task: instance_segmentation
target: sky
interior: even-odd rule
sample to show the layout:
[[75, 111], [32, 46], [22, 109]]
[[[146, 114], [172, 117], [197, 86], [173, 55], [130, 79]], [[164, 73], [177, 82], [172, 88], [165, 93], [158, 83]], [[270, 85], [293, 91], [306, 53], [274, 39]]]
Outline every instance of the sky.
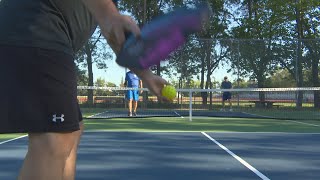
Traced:
[[[116, 84], [118, 86], [120, 85], [122, 78], [124, 81], [126, 70], [125, 68], [119, 66], [115, 61], [115, 56], [113, 60], [108, 60], [107, 64], [108, 68], [105, 70], [103, 70], [97, 69], [95, 65], [94, 64], [93, 70], [94, 80], [95, 82], [97, 78], [102, 78], [106, 80], [107, 82], [111, 82]], [[221, 81], [223, 81], [223, 77], [226, 76], [228, 76], [230, 81], [233, 81], [237, 79], [237, 77], [236, 75], [232, 75], [232, 73], [227, 73], [227, 69], [220, 66], [220, 69], [216, 69], [212, 76], [212, 80]], [[170, 82], [170, 79], [167, 78], [169, 77], [163, 76], [163, 78]], [[124, 14], [129, 15], [131, 15], [127, 12], [123, 12]]]
[[125, 74], [125, 68], [122, 67], [118, 65], [115, 61], [116, 60], [107, 60], [107, 64], [108, 68], [103, 70], [99, 69], [94, 65], [93, 69], [94, 81], [96, 81], [96, 79], [100, 78], [104, 79], [108, 82], [110, 82], [114, 83], [118, 86], [119, 86], [121, 82], [121, 78], [123, 78], [124, 80]]
[[[103, 70], [97, 69], [95, 65], [94, 65], [93, 69], [94, 81], [99, 78], [105, 79], [107, 82], [111, 82], [117, 84], [115, 85], [119, 86], [121, 82], [121, 78], [123, 78], [124, 80], [126, 69], [118, 65], [115, 61], [116, 60], [108, 60], [107, 62], [108, 68], [105, 70]], [[212, 78], [213, 77], [214, 77], [216, 81], [222, 81], [224, 76], [228, 76], [230, 81], [232, 81], [236, 79], [237, 78], [236, 76], [231, 74], [232, 73], [227, 73], [227, 70], [225, 69], [217, 69], [213, 74]], [[165, 76], [162, 77], [168, 81], [171, 81]]]

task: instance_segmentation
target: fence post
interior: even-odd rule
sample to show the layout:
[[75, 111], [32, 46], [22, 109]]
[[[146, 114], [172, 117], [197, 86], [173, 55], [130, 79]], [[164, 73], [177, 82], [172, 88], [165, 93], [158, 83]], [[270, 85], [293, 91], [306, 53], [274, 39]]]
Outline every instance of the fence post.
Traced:
[[192, 121], [192, 89], [189, 89], [189, 121]]

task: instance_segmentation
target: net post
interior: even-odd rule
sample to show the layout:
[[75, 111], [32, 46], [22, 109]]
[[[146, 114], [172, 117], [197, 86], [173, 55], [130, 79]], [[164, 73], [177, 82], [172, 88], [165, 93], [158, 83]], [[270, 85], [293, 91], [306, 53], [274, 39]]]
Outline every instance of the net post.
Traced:
[[192, 119], [192, 89], [189, 89], [189, 120], [191, 123]]

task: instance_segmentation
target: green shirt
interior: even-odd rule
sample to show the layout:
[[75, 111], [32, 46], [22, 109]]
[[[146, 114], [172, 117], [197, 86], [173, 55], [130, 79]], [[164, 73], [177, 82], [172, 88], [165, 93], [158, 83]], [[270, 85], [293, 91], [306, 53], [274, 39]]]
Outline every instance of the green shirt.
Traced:
[[31, 47], [35, 47], [55, 50], [64, 52], [72, 55], [80, 49], [83, 45], [91, 36], [96, 29], [97, 25], [92, 15], [84, 5], [81, 0], [0, 0], [0, 45], [7, 45]]

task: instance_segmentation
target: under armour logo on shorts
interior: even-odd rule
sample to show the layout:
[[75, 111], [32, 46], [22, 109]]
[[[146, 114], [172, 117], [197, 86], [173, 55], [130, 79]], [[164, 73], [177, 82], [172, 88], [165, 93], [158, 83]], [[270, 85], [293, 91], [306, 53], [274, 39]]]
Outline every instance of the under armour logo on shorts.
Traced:
[[62, 122], [64, 121], [64, 113], [63, 115], [62, 113], [60, 117], [55, 114], [54, 113], [52, 120], [53, 122], [57, 122], [57, 120], [61, 120], [59, 121]]

